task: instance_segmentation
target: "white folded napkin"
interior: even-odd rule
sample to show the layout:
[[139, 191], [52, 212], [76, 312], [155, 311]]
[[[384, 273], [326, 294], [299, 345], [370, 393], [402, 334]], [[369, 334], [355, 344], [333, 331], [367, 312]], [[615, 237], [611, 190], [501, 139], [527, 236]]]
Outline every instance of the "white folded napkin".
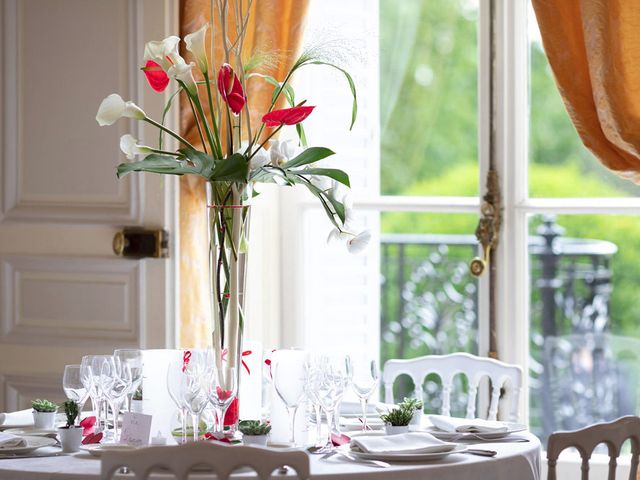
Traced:
[[508, 431], [508, 426], [503, 422], [483, 420], [484, 419], [471, 419], [451, 417], [439, 415], [428, 415], [429, 421], [436, 427], [441, 430], [452, 433], [502, 433]]
[[3, 432], [0, 432], [0, 450], [5, 449], [26, 446], [26, 441], [22, 438], [15, 435]]
[[3, 429], [10, 428], [24, 427], [33, 425], [33, 415], [31, 409], [24, 410], [8, 413], [0, 413], [0, 425]]
[[438, 453], [447, 452], [455, 448], [457, 444], [442, 441], [425, 432], [410, 432], [408, 433], [389, 436], [360, 436], [351, 439], [350, 445], [352, 449], [361, 451], [367, 453], [402, 453], [406, 454], [429, 453]]

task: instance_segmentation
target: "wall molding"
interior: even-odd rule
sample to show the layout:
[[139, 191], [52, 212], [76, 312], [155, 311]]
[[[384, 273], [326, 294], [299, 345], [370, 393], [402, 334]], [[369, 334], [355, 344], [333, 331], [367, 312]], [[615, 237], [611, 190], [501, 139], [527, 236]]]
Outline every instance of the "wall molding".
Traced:
[[[31, 194], [23, 191], [24, 180], [22, 143], [25, 137], [23, 129], [23, 115], [20, 98], [28, 92], [23, 91], [21, 76], [23, 63], [22, 47], [23, 3], [19, 0], [4, 0], [0, 3], [2, 27], [0, 38], [0, 53], [2, 64], [0, 87], [3, 98], [1, 136], [3, 141], [2, 158], [2, 182], [3, 190], [1, 202], [0, 221], [37, 221], [91, 224], [141, 224], [142, 212], [141, 198], [144, 185], [143, 175], [137, 175], [121, 180], [122, 186], [117, 194], [100, 196], [89, 193]], [[127, 94], [129, 98], [139, 99], [141, 85], [136, 65], [137, 59], [142, 58], [142, 44], [139, 40], [139, 25], [142, 13], [139, 0], [127, 0], [127, 50], [130, 54], [123, 59], [126, 76]], [[131, 122], [131, 133], [138, 138], [140, 129], [137, 122]], [[56, 162], [56, 152], [52, 151], [52, 162]]]
[[2, 392], [0, 399], [0, 410], [7, 412], [15, 411], [29, 408], [31, 400], [38, 398], [46, 398], [55, 402], [63, 401], [65, 398], [62, 387], [62, 374], [32, 375], [12, 375], [0, 375], [0, 392]]
[[138, 346], [141, 340], [142, 316], [144, 306], [141, 301], [141, 292], [145, 291], [144, 263], [140, 261], [97, 257], [62, 257], [5, 255], [0, 257], [0, 343], [9, 343], [29, 345], [74, 346], [80, 345], [112, 347], [116, 343], [123, 346]]

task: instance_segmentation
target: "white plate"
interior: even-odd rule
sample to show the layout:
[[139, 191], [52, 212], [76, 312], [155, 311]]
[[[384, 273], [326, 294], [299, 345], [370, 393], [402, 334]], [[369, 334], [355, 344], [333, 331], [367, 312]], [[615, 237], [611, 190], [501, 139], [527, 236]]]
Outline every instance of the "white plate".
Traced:
[[494, 440], [503, 438], [513, 433], [525, 431], [529, 428], [525, 425], [505, 422], [508, 428], [506, 432], [476, 433], [470, 433], [448, 432], [444, 431], [432, 426], [420, 429], [420, 431], [425, 431], [437, 438], [445, 441], [460, 440]]
[[9, 448], [0, 448], [0, 455], [11, 454], [11, 455], [28, 453], [42, 447], [51, 446], [56, 444], [56, 440], [52, 438], [43, 437], [39, 436], [21, 436], [26, 442], [25, 446]]
[[104, 451], [127, 451], [134, 450], [140, 447], [130, 445], [118, 444], [91, 444], [87, 445], [80, 445], [79, 449], [96, 457], [100, 457]]
[[7, 433], [10, 433], [14, 435], [23, 436], [32, 436], [55, 437], [57, 434], [57, 430], [53, 429], [37, 429], [33, 427], [26, 427], [22, 428], [10, 428], [4, 431]]
[[343, 450], [357, 458], [371, 460], [378, 460], [399, 462], [434, 461], [442, 459], [452, 454], [462, 453], [467, 450], [467, 447], [463, 445], [457, 445], [451, 450], [446, 452], [428, 453], [367, 453], [351, 450], [349, 445], [344, 445], [338, 448], [338, 450]]

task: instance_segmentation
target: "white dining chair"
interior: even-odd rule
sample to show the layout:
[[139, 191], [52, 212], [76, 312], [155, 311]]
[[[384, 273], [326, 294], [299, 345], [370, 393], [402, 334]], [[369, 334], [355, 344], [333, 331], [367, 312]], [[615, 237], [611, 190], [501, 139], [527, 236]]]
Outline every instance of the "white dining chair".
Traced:
[[479, 384], [483, 378], [488, 377], [491, 381], [491, 399], [488, 411], [487, 420], [497, 420], [501, 388], [509, 386], [508, 396], [510, 401], [506, 420], [514, 422], [518, 421], [518, 405], [519, 397], [522, 386], [522, 369], [518, 366], [504, 363], [494, 359], [480, 357], [465, 353], [456, 353], [447, 355], [430, 355], [408, 359], [391, 359], [386, 362], [383, 369], [383, 380], [385, 391], [385, 403], [394, 403], [393, 392], [393, 384], [397, 377], [404, 374], [408, 375], [413, 381], [415, 387], [414, 396], [423, 401], [422, 385], [428, 374], [437, 374], [442, 379], [442, 415], [450, 416], [451, 398], [452, 387], [455, 375], [464, 374], [468, 380], [468, 397], [466, 418], [476, 418], [476, 400]]
[[602, 443], [606, 444], [608, 448], [609, 460], [608, 480], [615, 480], [616, 476], [617, 460], [620, 454], [622, 445], [627, 439], [631, 439], [631, 459], [629, 480], [636, 480], [640, 451], [640, 418], [635, 416], [626, 416], [611, 422], [596, 424], [579, 430], [553, 433], [549, 436], [547, 448], [548, 480], [556, 480], [556, 467], [558, 458], [561, 452], [567, 448], [573, 447], [577, 449], [581, 457], [581, 480], [589, 480], [589, 460], [596, 446]]
[[134, 475], [136, 480], [146, 480], [153, 469], [162, 469], [171, 472], [177, 480], [187, 480], [190, 471], [196, 467], [208, 467], [215, 471], [217, 480], [227, 480], [233, 471], [241, 467], [249, 467], [255, 471], [259, 479], [267, 480], [276, 469], [285, 466], [295, 470], [300, 480], [308, 479], [310, 475], [309, 456], [302, 450], [283, 450], [277, 451], [260, 447], [241, 446], [204, 442], [194, 442], [178, 446], [157, 446], [139, 449], [119, 451], [104, 451], [101, 456], [101, 480], [110, 480], [115, 473], [125, 466]]

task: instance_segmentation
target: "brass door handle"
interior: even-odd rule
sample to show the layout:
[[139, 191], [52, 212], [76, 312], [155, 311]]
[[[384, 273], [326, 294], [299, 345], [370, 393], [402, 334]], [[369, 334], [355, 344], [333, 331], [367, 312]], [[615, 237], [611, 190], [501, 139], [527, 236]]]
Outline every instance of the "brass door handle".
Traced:
[[150, 230], [133, 227], [125, 227], [114, 235], [112, 243], [113, 250], [116, 255], [131, 258], [165, 258], [169, 256], [169, 235], [167, 231], [162, 229]]
[[498, 241], [502, 218], [501, 203], [501, 198], [497, 173], [494, 169], [490, 169], [487, 174], [487, 193], [483, 196], [483, 200], [481, 206], [481, 217], [478, 223], [475, 234], [482, 247], [483, 252], [482, 257], [474, 257], [470, 262], [469, 267], [471, 274], [477, 277], [481, 276], [490, 262], [491, 250], [496, 248]]

